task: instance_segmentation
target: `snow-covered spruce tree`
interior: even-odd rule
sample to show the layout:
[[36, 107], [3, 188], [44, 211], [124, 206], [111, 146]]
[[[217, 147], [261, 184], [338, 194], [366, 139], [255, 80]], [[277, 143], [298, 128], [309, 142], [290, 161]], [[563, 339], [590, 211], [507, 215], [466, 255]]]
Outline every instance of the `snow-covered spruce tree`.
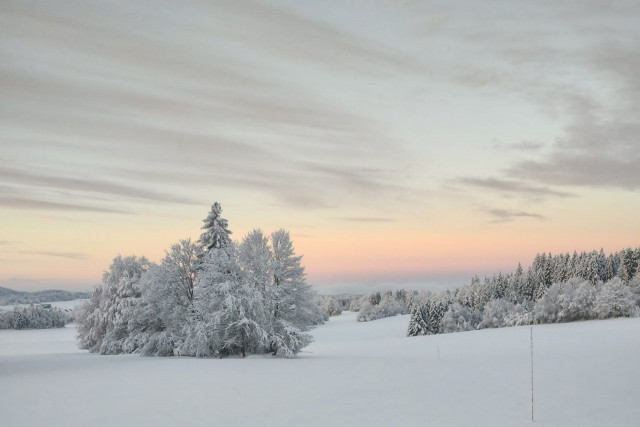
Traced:
[[11, 324], [11, 328], [14, 329], [23, 329], [27, 327], [27, 320], [22, 312], [16, 307], [14, 307], [13, 314], [13, 318]]
[[117, 255], [110, 266], [103, 276], [103, 283], [95, 288], [90, 301], [86, 302], [78, 311], [77, 325], [79, 348], [87, 349], [91, 352], [99, 352], [103, 354], [114, 354], [122, 351], [116, 343], [122, 336], [113, 336], [114, 328], [120, 319], [121, 315], [126, 308], [132, 306], [140, 295], [138, 285], [141, 275], [150, 267], [147, 258], [132, 256], [124, 257]]
[[506, 279], [507, 283], [504, 297], [513, 303], [520, 303], [524, 300], [524, 296], [520, 292], [524, 278], [524, 273], [521, 264], [519, 263], [514, 273], [507, 276]]
[[411, 300], [410, 318], [410, 324], [408, 330], [408, 336], [437, 334], [441, 332], [441, 322], [452, 301], [451, 295], [447, 293], [434, 294], [428, 292], [417, 295]]
[[420, 304], [411, 303], [410, 308], [410, 315], [409, 324], [407, 332], [407, 336], [411, 337], [416, 336], [420, 336], [429, 334], [428, 317], [428, 313], [426, 307]]
[[222, 209], [219, 203], [215, 202], [211, 207], [211, 209], [207, 217], [203, 220], [204, 224], [202, 228], [204, 231], [201, 235], [198, 241], [201, 244], [204, 251], [208, 251], [215, 248], [219, 249], [227, 246], [232, 242], [229, 236], [233, 233], [228, 229], [228, 221], [221, 217]]
[[243, 355], [262, 352], [269, 343], [269, 333], [265, 328], [266, 318], [262, 293], [248, 282], [237, 261], [235, 245], [231, 242], [227, 247], [210, 249], [203, 258], [198, 286], [195, 292], [197, 318], [185, 328], [185, 340], [178, 350], [179, 354], [200, 357]]

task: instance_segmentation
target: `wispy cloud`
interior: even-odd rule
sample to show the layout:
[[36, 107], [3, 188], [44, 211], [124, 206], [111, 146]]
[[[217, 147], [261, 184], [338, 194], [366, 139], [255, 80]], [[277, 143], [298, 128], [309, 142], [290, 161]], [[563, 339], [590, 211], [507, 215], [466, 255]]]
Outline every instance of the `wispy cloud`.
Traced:
[[26, 255], [42, 256], [62, 258], [72, 259], [79, 260], [84, 260], [90, 257], [86, 254], [73, 252], [67, 252], [45, 251], [18, 251], [18, 253]]
[[533, 185], [522, 181], [492, 177], [488, 178], [464, 177], [451, 180], [452, 183], [468, 187], [494, 191], [513, 196], [519, 196], [527, 198], [562, 197], [569, 197], [573, 196], [571, 193], [555, 190], [545, 186]]
[[114, 214], [131, 214], [126, 210], [80, 204], [59, 202], [42, 200], [34, 198], [7, 196], [0, 194], [0, 207], [9, 209], [30, 210], [36, 210], [40, 211], [45, 210], [62, 211], [85, 212], [105, 213]]
[[516, 143], [498, 143], [494, 144], [493, 148], [501, 150], [509, 150], [531, 152], [538, 151], [544, 147], [544, 144], [526, 140]]
[[188, 198], [170, 194], [153, 191], [129, 185], [93, 179], [81, 179], [41, 173], [39, 174], [0, 166], [0, 178], [5, 184], [12, 184], [20, 187], [49, 188], [103, 194], [146, 200], [174, 203], [187, 204], [198, 204], [195, 200]]
[[397, 222], [397, 219], [393, 218], [373, 217], [339, 217], [338, 220], [351, 222], [374, 223], [390, 223]]
[[496, 223], [511, 222], [519, 218], [531, 218], [539, 220], [543, 220], [546, 218], [540, 214], [522, 211], [516, 211], [501, 209], [489, 209], [487, 212], [495, 218], [491, 222]]
[[[509, 159], [497, 179], [504, 182], [497, 183], [488, 178], [481, 182], [466, 182], [472, 186], [500, 189], [507, 192], [514, 181], [526, 183], [526, 187], [518, 189], [526, 193], [552, 196], [559, 192], [547, 186], [582, 187], [600, 187], [634, 190], [640, 189], [640, 152], [637, 148], [640, 128], [640, 32], [636, 23], [640, 10], [638, 2], [616, 2], [609, 5], [584, 4], [579, 7], [573, 2], [532, 9], [532, 25], [511, 25], [522, 12], [520, 4], [505, 5], [497, 14], [495, 9], [477, 6], [468, 11], [495, 25], [474, 26], [454, 37], [463, 53], [455, 58], [460, 62], [450, 65], [459, 71], [450, 74], [451, 80], [475, 90], [486, 89], [521, 98], [554, 121], [558, 121], [560, 132], [543, 144], [527, 140], [528, 135], [522, 135], [522, 142], [495, 144], [498, 149], [519, 151], [536, 157]], [[589, 38], [577, 43], [571, 35], [589, 33]], [[476, 54], [482, 52], [481, 60]]]
[[[570, 119], [563, 134], [553, 146], [551, 151], [537, 159], [517, 161], [505, 170], [508, 176], [540, 183], [580, 187], [603, 187], [636, 190], [640, 189], [640, 152], [638, 148], [638, 135], [640, 135], [640, 80], [624, 74], [625, 79], [618, 84], [625, 92], [616, 95], [620, 97], [619, 105], [624, 107], [620, 112], [612, 115], [608, 108], [595, 100], [579, 95], [565, 96], [564, 109]], [[640, 74], [640, 61], [636, 64], [632, 61], [626, 67], [636, 67], [636, 72]], [[636, 53], [640, 56], [640, 47]]]

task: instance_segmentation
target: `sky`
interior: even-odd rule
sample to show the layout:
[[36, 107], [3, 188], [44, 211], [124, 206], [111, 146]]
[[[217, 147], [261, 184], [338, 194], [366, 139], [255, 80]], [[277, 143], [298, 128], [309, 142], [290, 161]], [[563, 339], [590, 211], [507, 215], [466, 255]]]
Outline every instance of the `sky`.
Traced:
[[197, 239], [212, 202], [220, 201], [236, 241], [256, 227], [268, 233], [284, 227], [290, 232], [311, 284], [321, 293], [362, 292], [397, 287], [439, 289], [462, 285], [473, 275], [513, 270], [519, 262], [527, 266], [537, 252], [569, 252], [604, 248], [608, 252], [640, 245], [640, 4], [636, 1], [376, 1], [372, 0], [274, 1], [205, 1], [3, 0], [0, 4], [0, 285], [22, 290], [53, 288], [89, 290], [97, 283], [115, 255], [144, 255], [157, 263], [171, 244], [185, 238]]

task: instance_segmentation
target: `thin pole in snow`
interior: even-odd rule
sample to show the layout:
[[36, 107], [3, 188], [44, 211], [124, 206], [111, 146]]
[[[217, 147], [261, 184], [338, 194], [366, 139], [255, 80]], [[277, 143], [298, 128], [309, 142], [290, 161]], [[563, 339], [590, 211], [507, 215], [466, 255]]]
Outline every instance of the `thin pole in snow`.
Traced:
[[439, 344], [437, 344], [437, 348], [438, 360], [440, 360], [440, 355]]
[[530, 344], [531, 366], [531, 421], [534, 422], [534, 384], [533, 351], [533, 329], [531, 325], [530, 332]]

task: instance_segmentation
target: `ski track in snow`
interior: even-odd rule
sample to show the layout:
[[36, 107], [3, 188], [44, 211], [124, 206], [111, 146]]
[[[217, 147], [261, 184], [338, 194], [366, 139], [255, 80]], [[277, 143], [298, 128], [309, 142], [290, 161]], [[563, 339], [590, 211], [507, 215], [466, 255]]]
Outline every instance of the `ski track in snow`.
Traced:
[[[529, 326], [410, 338], [405, 337], [408, 315], [362, 323], [356, 322], [354, 313], [345, 313], [314, 330], [315, 341], [294, 360], [284, 360], [262, 355], [239, 359], [143, 358], [135, 355], [99, 356], [76, 349], [74, 325], [52, 330], [0, 330], [0, 418], [5, 426], [172, 426], [185, 425], [236, 426], [529, 426], [531, 413]], [[535, 426], [640, 426], [640, 319], [616, 319], [610, 320], [534, 326]]]

